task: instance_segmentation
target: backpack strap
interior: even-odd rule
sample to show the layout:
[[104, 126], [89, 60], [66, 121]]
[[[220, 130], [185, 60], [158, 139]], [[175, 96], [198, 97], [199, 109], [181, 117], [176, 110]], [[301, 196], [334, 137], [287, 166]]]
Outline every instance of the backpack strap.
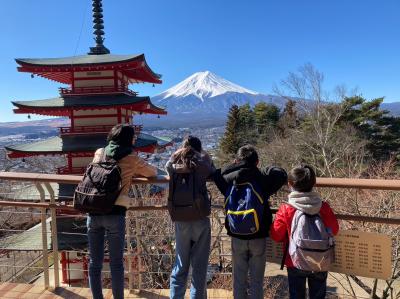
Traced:
[[[285, 248], [281, 262], [281, 265], [280, 270], [283, 270], [284, 266], [288, 251], [289, 247], [290, 238], [288, 232], [287, 235], [287, 241], [285, 245], [284, 244]], [[296, 221], [295, 217], [293, 217], [291, 225], [291, 234], [293, 234], [293, 229], [292, 231], [293, 225], [293, 221]], [[299, 212], [302, 213], [301, 211], [296, 209], [296, 211], [295, 213]], [[289, 205], [293, 207], [292, 205], [288, 204]]]
[[228, 201], [232, 195], [233, 191], [235, 187], [235, 186], [233, 183], [231, 187], [230, 186], [230, 191], [229, 193], [226, 197], [224, 203], [224, 209], [226, 209], [226, 204], [227, 206]]

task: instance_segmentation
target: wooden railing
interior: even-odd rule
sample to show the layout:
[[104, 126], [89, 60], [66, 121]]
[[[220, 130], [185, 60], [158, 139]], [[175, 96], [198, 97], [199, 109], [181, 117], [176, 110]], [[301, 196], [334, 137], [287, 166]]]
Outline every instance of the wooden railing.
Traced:
[[[358, 189], [387, 190], [400, 191], [400, 180], [363, 179], [333, 178], [317, 178], [316, 187]], [[0, 180], [21, 181], [25, 181], [37, 183], [43, 183], [47, 184], [53, 182], [67, 184], [78, 184], [83, 176], [71, 175], [58, 175], [52, 174], [30, 173], [0, 172]], [[400, 218], [387, 218], [366, 216], [342, 214], [336, 214], [337, 218], [343, 220], [357, 221], [400, 225]], [[159, 176], [155, 177], [149, 178], [140, 177], [132, 178], [131, 183], [136, 185], [145, 184], [166, 184], [170, 181], [168, 176]], [[168, 208], [165, 206], [144, 206], [140, 207], [130, 207], [129, 210], [163, 210]], [[40, 207], [71, 209], [69, 206], [62, 206], [49, 203], [38, 204], [38, 202], [35, 206]], [[27, 206], [27, 202], [14, 202], [7, 203], [11, 206]], [[214, 208], [222, 208], [222, 206], [215, 205]], [[4, 204], [0, 201], [0, 206]], [[276, 209], [271, 209], [275, 212], [276, 212]]]
[[[7, 181], [31, 182], [36, 188], [40, 196], [40, 202], [32, 202], [12, 200], [6, 200], [0, 201], [0, 207], [14, 207], [35, 208], [41, 211], [42, 238], [43, 254], [43, 268], [45, 287], [50, 287], [48, 258], [51, 253], [47, 250], [48, 246], [46, 237], [48, 224], [46, 220], [47, 210], [51, 211], [50, 212], [51, 235], [53, 247], [52, 255], [54, 262], [54, 286], [58, 287], [60, 283], [59, 274], [59, 265], [57, 231], [57, 222], [56, 211], [72, 212], [76, 212], [71, 205], [62, 204], [57, 202], [55, 193], [50, 183], [75, 184], [79, 183], [82, 177], [75, 175], [61, 175], [33, 173], [0, 172], [0, 181]], [[354, 179], [336, 178], [317, 178], [317, 187], [330, 188], [340, 188], [386, 190], [400, 191], [400, 180], [394, 180]], [[400, 218], [389, 218], [342, 214], [336, 214], [338, 219], [354, 221], [377, 223], [396, 225], [400, 225]], [[155, 184], [166, 184], [170, 181], [168, 176], [160, 176], [149, 178], [132, 178], [132, 185]], [[143, 211], [166, 210], [166, 205], [138, 206], [129, 207], [129, 211]], [[222, 209], [221, 205], [213, 205], [213, 209]], [[136, 254], [128, 251], [128, 258]], [[129, 284], [131, 289], [132, 283], [132, 279], [129, 275]], [[142, 236], [131, 236], [139, 239]], [[139, 270], [138, 274], [140, 278], [141, 273]], [[275, 208], [272, 212], [276, 212]]]

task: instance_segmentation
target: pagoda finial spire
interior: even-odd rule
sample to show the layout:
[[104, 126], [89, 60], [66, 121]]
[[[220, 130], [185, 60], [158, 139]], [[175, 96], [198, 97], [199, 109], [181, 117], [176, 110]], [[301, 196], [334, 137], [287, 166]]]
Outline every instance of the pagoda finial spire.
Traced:
[[94, 55], [109, 54], [110, 50], [105, 47], [103, 43], [105, 38], [103, 37], [104, 33], [103, 28], [104, 30], [104, 25], [103, 16], [102, 11], [103, 13], [102, 4], [102, 0], [92, 0], [92, 4], [93, 10], [92, 8], [93, 15], [92, 13], [93, 19], [93, 29], [94, 29], [93, 33], [96, 37], [94, 39], [96, 43], [96, 47], [90, 47], [90, 52], [87, 54], [91, 55]]

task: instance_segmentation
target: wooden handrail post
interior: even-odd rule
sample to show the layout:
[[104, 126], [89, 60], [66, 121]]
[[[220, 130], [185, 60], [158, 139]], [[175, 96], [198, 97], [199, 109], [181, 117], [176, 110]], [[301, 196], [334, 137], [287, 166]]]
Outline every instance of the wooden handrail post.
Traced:
[[50, 183], [45, 183], [45, 186], [49, 193], [50, 197], [50, 202], [53, 206], [50, 208], [51, 214], [51, 230], [53, 257], [54, 265], [53, 263], [54, 273], [54, 287], [59, 287], [59, 263], [58, 242], [58, 237], [57, 224], [55, 204], [55, 194], [53, 189]]
[[[47, 237], [46, 212], [46, 208], [41, 208], [41, 219], [42, 235], [42, 239], [43, 261], [44, 284], [44, 285], [47, 290], [49, 287], [49, 275], [48, 254], [48, 248]], [[42, 183], [36, 182], [35, 185], [40, 195], [40, 200], [41, 202], [45, 202], [45, 192], [41, 184]]]

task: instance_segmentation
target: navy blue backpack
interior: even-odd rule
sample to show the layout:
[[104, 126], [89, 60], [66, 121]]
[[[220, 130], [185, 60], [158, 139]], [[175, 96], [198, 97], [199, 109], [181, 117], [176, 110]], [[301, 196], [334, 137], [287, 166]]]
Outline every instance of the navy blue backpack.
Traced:
[[260, 224], [264, 222], [266, 216], [264, 212], [265, 208], [264, 204], [264, 200], [260, 194], [262, 194], [262, 190], [256, 183], [246, 182], [247, 183], [234, 184], [228, 192], [225, 202], [225, 208], [227, 220], [231, 233], [239, 235], [251, 235], [257, 233], [260, 229]]

